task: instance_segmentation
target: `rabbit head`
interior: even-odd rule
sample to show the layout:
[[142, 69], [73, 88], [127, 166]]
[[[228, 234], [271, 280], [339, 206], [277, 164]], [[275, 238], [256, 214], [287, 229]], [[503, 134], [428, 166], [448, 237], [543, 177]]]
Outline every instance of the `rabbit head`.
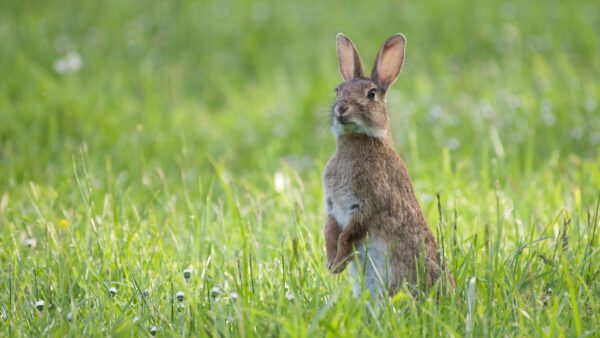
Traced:
[[386, 108], [385, 96], [392, 83], [396, 80], [403, 64], [406, 38], [400, 33], [394, 35], [387, 39], [379, 51], [370, 77], [365, 77], [364, 69], [358, 51], [350, 39], [341, 33], [339, 33], [336, 40], [340, 72], [345, 80], [336, 89], [337, 95], [331, 111], [331, 126], [336, 137], [349, 133], [365, 134], [372, 137], [379, 138], [387, 137], [390, 133], [390, 123]]

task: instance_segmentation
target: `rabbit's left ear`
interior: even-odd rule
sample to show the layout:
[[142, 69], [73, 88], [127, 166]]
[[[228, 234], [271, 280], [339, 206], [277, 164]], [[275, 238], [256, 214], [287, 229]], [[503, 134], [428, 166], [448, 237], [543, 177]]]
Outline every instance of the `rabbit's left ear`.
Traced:
[[341, 33], [337, 33], [336, 42], [338, 54], [338, 58], [340, 71], [345, 81], [358, 77], [364, 77], [364, 69], [360, 57], [356, 48], [350, 39]]
[[387, 39], [379, 51], [377, 55], [374, 67], [371, 74], [371, 77], [374, 82], [386, 92], [391, 85], [397, 78], [403, 63], [405, 52], [405, 46], [406, 40], [404, 34], [398, 33]]

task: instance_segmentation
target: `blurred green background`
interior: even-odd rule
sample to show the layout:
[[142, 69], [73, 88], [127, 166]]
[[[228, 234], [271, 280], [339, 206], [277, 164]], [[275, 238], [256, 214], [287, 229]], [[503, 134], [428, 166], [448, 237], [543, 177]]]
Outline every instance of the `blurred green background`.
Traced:
[[[89, 148], [91, 161], [104, 162], [108, 156], [116, 169], [139, 171], [149, 161], [172, 173], [184, 144], [195, 169], [202, 170], [208, 157], [221, 160], [238, 175], [245, 176], [280, 166], [281, 157], [298, 164], [323, 163], [335, 145], [326, 124], [334, 88], [339, 81], [334, 39], [339, 30], [355, 41], [369, 70], [379, 45], [391, 34], [402, 31], [408, 38], [406, 64], [388, 99], [395, 140], [404, 157], [416, 150], [422, 159], [438, 158], [448, 144], [457, 159], [474, 159], [469, 165], [479, 167], [482, 152], [500, 156], [506, 164], [523, 172], [544, 164], [555, 154], [562, 159], [569, 154], [596, 158], [600, 142], [600, 115], [598, 111], [599, 40], [600, 22], [596, 1], [566, 1], [520, 2], [498, 1], [407, 2], [397, 1], [370, 3], [366, 2], [140, 1], [53, 1], [41, 2], [5, 1], [0, 6], [1, 71], [0, 92], [0, 151], [3, 179], [12, 185], [29, 180], [50, 181], [67, 175], [72, 153], [84, 142]], [[74, 52], [81, 57], [81, 69], [60, 75], [53, 69], [56, 61]], [[417, 148], [409, 148], [411, 134], [418, 139]]]
[[[328, 125], [329, 110], [340, 79], [334, 37], [341, 31], [354, 41], [368, 70], [383, 40], [400, 31], [408, 38], [405, 65], [387, 97], [395, 144], [409, 171], [428, 223], [434, 228], [440, 223], [445, 239], [455, 238], [455, 248], [446, 252], [461, 298], [471, 277], [491, 276], [485, 290], [478, 289], [480, 311], [475, 314], [475, 335], [510, 335], [527, 332], [536, 337], [550, 323], [562, 327], [557, 332], [574, 334], [570, 307], [560, 319], [556, 309], [537, 312], [536, 297], [551, 286], [558, 294], [568, 289], [561, 269], [538, 261], [541, 255], [552, 257], [564, 224], [574, 244], [591, 247], [584, 222], [600, 188], [600, 8], [597, 0], [561, 1], [219, 1], [36, 1], [2, 0], [0, 6], [0, 261], [4, 269], [0, 285], [18, 289], [0, 297], [10, 324], [1, 332], [40, 335], [54, 319], [50, 313], [40, 317], [32, 305], [40, 297], [86, 317], [77, 327], [59, 323], [56, 333], [82, 334], [101, 327], [113, 330], [121, 320], [138, 315], [173, 334], [198, 333], [180, 323], [193, 323], [193, 316], [174, 324], [166, 319], [175, 279], [189, 265], [205, 279], [186, 291], [198, 302], [195, 308], [218, 334], [241, 334], [251, 325], [271, 334], [356, 333], [362, 303], [353, 307], [347, 277], [333, 279], [326, 270], [321, 230], [324, 220], [320, 175], [336, 144]], [[241, 310], [238, 322], [228, 317], [229, 304], [206, 310], [202, 302], [212, 286], [262, 300]], [[528, 259], [504, 271], [489, 256], [508, 262], [524, 242], [548, 235], [554, 238], [535, 247]], [[136, 291], [125, 266], [141, 276], [139, 282], [153, 290], [156, 310], [149, 316], [135, 299]], [[258, 262], [257, 291], [235, 278], [250, 256]], [[441, 319], [463, 335], [465, 307], [442, 313]], [[369, 321], [360, 333], [378, 335], [397, 331], [395, 327]], [[330, 314], [329, 295], [344, 289], [345, 310]], [[303, 303], [289, 304], [284, 298], [272, 299], [288, 286]], [[589, 259], [587, 249], [573, 252], [568, 267]], [[112, 285], [119, 286], [119, 300], [112, 302], [102, 291]], [[418, 321], [404, 323], [406, 331], [432, 324], [424, 316]], [[582, 311], [585, 329], [599, 328], [590, 313]], [[529, 283], [532, 263], [538, 270], [545, 283]], [[290, 319], [275, 324], [259, 311]], [[444, 218], [439, 218], [435, 195], [440, 193]], [[503, 284], [520, 285], [509, 298]], [[94, 299], [94, 310], [83, 307], [82, 299]], [[28, 250], [27, 239], [36, 239], [38, 249]], [[504, 218], [505, 232], [492, 230]], [[499, 243], [492, 255], [488, 251], [493, 240]], [[470, 244], [476, 262], [468, 263]], [[594, 297], [580, 298], [580, 308]], [[514, 319], [525, 310], [532, 317]], [[291, 255], [296, 263], [285, 265]]]

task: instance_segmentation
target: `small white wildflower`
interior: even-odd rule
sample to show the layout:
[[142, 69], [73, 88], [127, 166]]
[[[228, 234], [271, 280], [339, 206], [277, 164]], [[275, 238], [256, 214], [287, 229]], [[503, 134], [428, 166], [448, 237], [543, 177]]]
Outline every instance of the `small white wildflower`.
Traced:
[[78, 71], [82, 65], [82, 60], [78, 53], [71, 53], [57, 60], [54, 64], [54, 69], [58, 74], [62, 74], [74, 72]]
[[68, 321], [72, 321], [73, 314], [71, 313], [73, 312], [69, 312], [67, 315], [67, 317]]
[[149, 298], [149, 296], [150, 294], [148, 289], [146, 289], [143, 291], [143, 295], [145, 298]]
[[43, 300], [39, 300], [35, 302], [35, 306], [38, 311], [42, 311], [44, 307], [45, 303]]
[[139, 321], [139, 317], [137, 315], [135, 318], [134, 316], [133, 322], [134, 324], [138, 322]]
[[183, 272], [183, 276], [185, 280], [189, 280], [191, 278], [192, 272], [190, 269], [185, 269]]
[[274, 176], [274, 180], [275, 190], [280, 193], [284, 191], [286, 187], [288, 181], [286, 177], [282, 172], [278, 171], [279, 172], [276, 172]]
[[441, 106], [437, 104], [435, 104], [431, 106], [428, 113], [430, 119], [431, 119], [434, 121], [440, 119], [443, 113], [443, 110]]
[[237, 301], [239, 297], [237, 293], [233, 292], [232, 292], [229, 297], [230, 300], [233, 301]]
[[25, 240], [25, 245], [30, 248], [34, 248], [36, 245], [36, 240], [32, 238], [29, 238]]
[[114, 287], [110, 287], [108, 291], [111, 298], [115, 296], [117, 293], [117, 289]]
[[216, 286], [211, 289], [211, 296], [213, 299], [217, 297], [218, 297], [218, 296], [220, 292], [220, 290], [218, 286]]
[[182, 302], [184, 300], [185, 296], [184, 292], [180, 291], [179, 290], [176, 294], [176, 297], [179, 302]]
[[452, 151], [457, 149], [459, 145], [459, 141], [456, 138], [452, 137], [453, 138], [449, 138], [446, 143], [447, 148]]
[[291, 292], [287, 292], [286, 295], [286, 299], [290, 301], [294, 300], [295, 296], [293, 292], [289, 291]]
[[153, 325], [150, 329], [150, 333], [154, 336], [155, 336], [157, 332], [157, 328], [154, 326]]

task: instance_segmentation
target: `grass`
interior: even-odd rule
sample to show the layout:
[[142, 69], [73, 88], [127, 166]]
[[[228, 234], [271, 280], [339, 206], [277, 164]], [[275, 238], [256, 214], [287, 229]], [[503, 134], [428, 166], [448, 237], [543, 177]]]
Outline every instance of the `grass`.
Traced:
[[[158, 335], [243, 336], [597, 336], [600, 331], [599, 231], [600, 171], [600, 39], [600, 9], [595, 1], [451, 2], [258, 2], [50, 1], [34, 3], [12, 0], [0, 2], [0, 317], [0, 336], [146, 336], [154, 326]], [[340, 30], [354, 40], [368, 69], [379, 46], [391, 34], [402, 31], [408, 38], [405, 68], [387, 97], [397, 149], [406, 163], [428, 223], [440, 239], [458, 289], [437, 304], [431, 294], [415, 300], [405, 291], [373, 309], [365, 296], [353, 300], [348, 273], [333, 277], [326, 269], [322, 229], [324, 220], [320, 174], [336, 143], [327, 126], [328, 111], [339, 79], [333, 38]], [[74, 53], [81, 58], [81, 69], [61, 74], [54, 69], [56, 61]], [[192, 271], [189, 281], [183, 278], [185, 268]], [[181, 303], [175, 298], [178, 291], [185, 293]]]

